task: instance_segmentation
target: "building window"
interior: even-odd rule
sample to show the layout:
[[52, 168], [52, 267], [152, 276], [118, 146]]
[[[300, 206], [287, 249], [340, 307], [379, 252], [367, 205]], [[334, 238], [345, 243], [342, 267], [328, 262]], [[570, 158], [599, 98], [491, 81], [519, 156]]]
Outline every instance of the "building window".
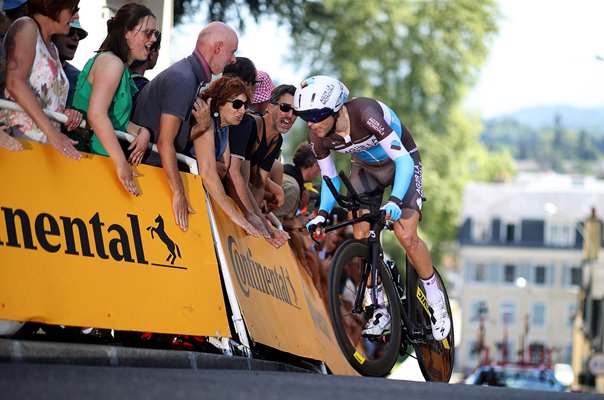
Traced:
[[508, 264], [504, 266], [504, 282], [509, 283], [514, 283], [516, 278], [516, 268], [514, 265]]
[[546, 282], [546, 268], [543, 266], [538, 266], [536, 267], [535, 268], [535, 276], [534, 283], [540, 285], [544, 285]]
[[483, 300], [474, 300], [471, 305], [471, 313], [470, 320], [475, 326], [479, 322], [481, 318], [486, 319], [489, 311], [488, 310], [487, 303]]
[[568, 225], [555, 224], [551, 224], [549, 228], [549, 241], [550, 245], [557, 247], [572, 247], [574, 243], [574, 238], [572, 234], [573, 230], [570, 229]]
[[546, 305], [542, 303], [535, 303], [532, 305], [531, 316], [531, 325], [535, 327], [539, 327], [540, 328], [545, 327], [546, 323]]
[[511, 326], [515, 325], [516, 321], [516, 304], [510, 301], [501, 303], [499, 311], [499, 319], [502, 326], [506, 325]]
[[509, 242], [514, 242], [515, 240], [515, 225], [513, 224], [507, 224], [506, 227], [506, 241]]
[[571, 273], [570, 283], [572, 286], [576, 286], [580, 287], [582, 284], [582, 268], [578, 267], [572, 267], [570, 275]]
[[489, 228], [488, 224], [484, 221], [474, 220], [473, 227], [473, 237], [475, 241], [480, 242], [485, 242], [489, 240], [490, 240], [489, 229]]
[[565, 266], [563, 274], [563, 286], [567, 287], [571, 286], [575, 286], [580, 287], [582, 284], [582, 268], [575, 266]]
[[538, 265], [533, 268], [532, 277], [532, 283], [536, 285], [542, 286], [549, 285], [553, 285], [554, 279], [554, 271], [552, 267], [548, 266]]
[[478, 263], [475, 265], [474, 274], [474, 281], [477, 282], [483, 282], [487, 279], [485, 279], [486, 273], [486, 267], [484, 263]]

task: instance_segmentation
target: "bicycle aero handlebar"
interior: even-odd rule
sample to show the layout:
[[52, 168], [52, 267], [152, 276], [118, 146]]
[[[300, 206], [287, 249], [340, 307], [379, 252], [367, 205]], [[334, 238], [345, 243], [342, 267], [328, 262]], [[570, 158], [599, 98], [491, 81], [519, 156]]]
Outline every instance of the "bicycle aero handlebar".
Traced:
[[[381, 206], [379, 202], [371, 201], [370, 195], [359, 195], [354, 188], [344, 171], [340, 171], [339, 177], [346, 187], [348, 191], [348, 196], [341, 195], [328, 176], [323, 176], [323, 180], [339, 205], [346, 210], [352, 212], [352, 219], [323, 228], [325, 233], [361, 222], [368, 222], [371, 224], [376, 221], [380, 221], [384, 222], [385, 215], [385, 211], [381, 210], [377, 213], [377, 209]], [[308, 230], [311, 235], [311, 239], [316, 243], [319, 244], [314, 235], [318, 225], [313, 224], [308, 226]], [[364, 206], [370, 209], [370, 213], [358, 217], [358, 212]], [[388, 225], [387, 229], [392, 229]]]
[[379, 208], [380, 204], [370, 200], [364, 195], [359, 195], [354, 188], [344, 171], [339, 171], [339, 178], [346, 187], [348, 191], [348, 195], [344, 196], [340, 194], [329, 177], [323, 175], [323, 179], [338, 204], [339, 205], [346, 210], [354, 212], [359, 210], [362, 205], [367, 206], [371, 209], [375, 208]]

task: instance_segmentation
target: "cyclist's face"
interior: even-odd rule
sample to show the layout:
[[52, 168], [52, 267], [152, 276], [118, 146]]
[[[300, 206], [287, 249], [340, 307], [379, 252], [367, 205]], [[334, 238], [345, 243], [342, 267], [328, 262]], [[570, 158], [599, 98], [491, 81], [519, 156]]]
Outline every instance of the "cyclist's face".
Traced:
[[331, 130], [335, 122], [334, 116], [328, 116], [325, 120], [318, 122], [314, 123], [312, 122], [308, 122], [309, 131], [315, 134], [321, 138], [325, 137]]

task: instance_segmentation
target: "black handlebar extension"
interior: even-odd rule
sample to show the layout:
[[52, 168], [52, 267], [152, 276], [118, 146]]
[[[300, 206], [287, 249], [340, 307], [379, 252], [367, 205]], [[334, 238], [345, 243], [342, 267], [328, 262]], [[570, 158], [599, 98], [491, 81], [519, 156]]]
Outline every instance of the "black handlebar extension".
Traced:
[[341, 180], [344, 184], [352, 197], [352, 198], [356, 199], [360, 201], [360, 197], [353, 187], [348, 177], [344, 172], [345, 171], [340, 171], [339, 176]]
[[[333, 225], [322, 228], [325, 233], [334, 230], [338, 229], [361, 222], [367, 222], [372, 225], [377, 221], [384, 223], [386, 214], [384, 210], [377, 211], [381, 204], [365, 198], [365, 195], [359, 195], [353, 187], [345, 172], [340, 170], [339, 177], [348, 190], [348, 195], [344, 196], [340, 194], [329, 177], [323, 175], [323, 179], [338, 204], [345, 209], [352, 212], [352, 219]], [[313, 235], [319, 225], [313, 224], [307, 227], [310, 234], [311, 232], [311, 238], [315, 243], [320, 244]], [[357, 212], [363, 207], [374, 211], [364, 215], [358, 216]], [[392, 226], [385, 226], [390, 230]]]
[[344, 196], [339, 193], [328, 176], [324, 175], [323, 179], [338, 204], [343, 208], [349, 211], [356, 211], [360, 209], [362, 205], [367, 206], [370, 208], [379, 207], [380, 205], [364, 198], [356, 192], [348, 177], [344, 171], [340, 171], [339, 176], [340, 179], [348, 190], [348, 195]]

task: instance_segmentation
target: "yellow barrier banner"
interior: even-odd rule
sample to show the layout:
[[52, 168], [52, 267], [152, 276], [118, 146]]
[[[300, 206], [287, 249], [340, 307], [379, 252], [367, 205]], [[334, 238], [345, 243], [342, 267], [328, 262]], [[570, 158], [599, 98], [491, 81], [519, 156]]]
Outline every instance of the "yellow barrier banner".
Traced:
[[234, 286], [238, 302], [251, 338], [255, 341], [279, 350], [304, 357], [324, 361], [334, 374], [358, 375], [348, 363], [342, 354], [335, 338], [330, 319], [325, 306], [311, 280], [288, 245], [277, 250], [263, 239], [248, 236], [226, 216], [213, 201], [212, 208], [222, 247]]
[[31, 142], [23, 142], [27, 150], [13, 153], [0, 148], [0, 318], [76, 326], [209, 336], [231, 337], [202, 185], [200, 177], [190, 174], [181, 174], [188, 198], [197, 213], [189, 215], [189, 231], [183, 232], [174, 221], [171, 192], [162, 168], [139, 166], [134, 169], [142, 176], [136, 179], [143, 195], [135, 197], [125, 191], [117, 178], [114, 165], [110, 158], [85, 154], [80, 161], [67, 159], [50, 146]]

